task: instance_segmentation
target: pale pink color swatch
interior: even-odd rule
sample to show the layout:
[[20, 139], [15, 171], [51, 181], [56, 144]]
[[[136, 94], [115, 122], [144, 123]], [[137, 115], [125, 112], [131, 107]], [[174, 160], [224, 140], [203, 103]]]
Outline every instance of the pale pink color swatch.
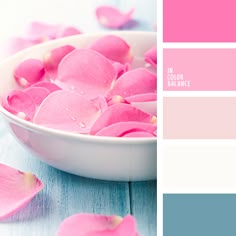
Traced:
[[164, 139], [236, 139], [236, 127], [235, 123], [236, 119], [236, 97], [164, 97], [163, 100], [163, 122], [163, 135]]
[[[164, 60], [163, 65], [163, 86], [164, 90], [169, 91], [236, 91], [236, 49], [229, 48], [231, 49], [164, 49], [163, 56]], [[175, 78], [179, 78], [179, 82], [187, 83], [183, 86], [179, 86], [174, 84], [176, 80]]]
[[163, 41], [166, 42], [236, 42], [236, 31], [233, 29], [235, 28], [236, 16], [235, 12], [236, 6], [236, 2], [233, 0], [197, 0], [193, 1], [187, 0], [163, 0]]

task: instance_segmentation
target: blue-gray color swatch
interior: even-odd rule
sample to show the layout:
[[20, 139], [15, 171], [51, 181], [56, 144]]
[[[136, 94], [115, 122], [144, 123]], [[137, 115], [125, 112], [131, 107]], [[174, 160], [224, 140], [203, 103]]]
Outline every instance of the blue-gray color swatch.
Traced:
[[236, 236], [236, 194], [164, 194], [163, 201], [163, 236]]

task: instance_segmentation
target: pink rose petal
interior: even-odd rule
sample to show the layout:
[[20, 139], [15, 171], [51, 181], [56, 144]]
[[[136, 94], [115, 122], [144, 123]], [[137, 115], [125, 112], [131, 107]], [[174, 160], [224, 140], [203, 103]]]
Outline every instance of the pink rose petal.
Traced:
[[5, 165], [0, 164], [0, 220], [4, 219], [12, 215], [17, 212], [25, 206], [44, 186], [42, 182], [34, 175], [30, 173], [25, 173]]
[[132, 215], [128, 215], [122, 219], [121, 217], [117, 216], [109, 216], [94, 214], [77, 214], [72, 216], [65, 219], [61, 224], [58, 229], [57, 236], [68, 236], [66, 235], [75, 236], [131, 236], [138, 236], [136, 229], [136, 224]]
[[75, 49], [76, 48], [70, 45], [65, 45], [54, 49], [47, 53], [44, 57], [44, 62], [45, 68], [47, 75], [50, 79], [56, 79], [57, 75], [57, 72], [58, 66], [61, 61], [65, 55], [66, 55]]
[[119, 103], [123, 103], [130, 104], [128, 101], [121, 96], [120, 95], [117, 95], [107, 98], [107, 102], [108, 106], [109, 106]]
[[148, 93], [144, 94], [140, 94], [127, 97], [124, 99], [133, 106], [134, 106], [144, 111], [152, 114], [156, 116], [157, 114], [157, 94], [155, 93]]
[[5, 51], [6, 56], [11, 55], [19, 51], [32, 46], [36, 44], [37, 42], [31, 40], [27, 38], [19, 37], [12, 37], [7, 41]]
[[106, 35], [104, 36], [99, 38], [92, 43], [88, 48], [96, 51], [100, 53], [109, 59], [120, 63], [123, 64], [127, 63], [131, 63], [133, 59], [133, 56], [131, 52], [129, 44], [123, 39], [121, 37], [114, 35]]
[[147, 51], [146, 52], [144, 55], [144, 60], [148, 63], [154, 67], [158, 66], [157, 65], [157, 47], [155, 46], [151, 48]]
[[128, 71], [121, 76], [113, 83], [113, 87], [111, 89], [108, 93], [108, 97], [109, 96], [119, 95], [125, 98], [128, 97], [139, 94], [152, 93], [156, 93], [157, 89], [157, 79], [155, 74], [151, 72], [144, 68], [139, 68]]
[[32, 86], [24, 90], [24, 92], [31, 96], [33, 100], [36, 105], [40, 105], [43, 100], [50, 94], [50, 91], [48, 89], [41, 87], [32, 87]]
[[82, 96], [77, 93], [64, 90], [58, 90], [48, 95], [46, 99], [42, 102], [37, 111], [32, 122], [48, 127], [72, 132], [87, 133], [90, 131], [90, 128], [95, 121], [100, 115], [101, 111], [100, 108], [100, 104], [98, 104], [94, 101], [87, 100], [84, 96]]
[[112, 64], [117, 74], [117, 79], [123, 74], [129, 70], [130, 68], [130, 63], [126, 63], [124, 64], [117, 62], [112, 62]]
[[118, 122], [122, 122], [133, 121], [149, 123], [155, 124], [157, 118], [152, 115], [134, 107], [128, 104], [122, 103], [118, 103], [108, 107], [95, 122], [91, 128], [90, 133], [90, 134], [95, 135], [99, 130], [103, 129], [103, 128]]
[[157, 127], [156, 125], [147, 123], [133, 121], [130, 121], [126, 122], [121, 122], [115, 123], [109, 126], [105, 127], [98, 132], [97, 131], [96, 136], [103, 136], [120, 137], [124, 136], [128, 133], [133, 132], [143, 132], [152, 133], [156, 131]]
[[145, 101], [143, 102], [131, 102], [130, 104], [135, 107], [143, 111], [151, 114], [155, 116], [157, 116], [157, 101]]
[[129, 21], [130, 21], [133, 13], [135, 9], [133, 8], [126, 13], [123, 13], [116, 8], [111, 6], [101, 6], [96, 8], [96, 16], [99, 23], [104, 26], [108, 28], [112, 28], [115, 29], [119, 28], [123, 26]]
[[125, 133], [123, 136], [120, 137], [147, 137], [145, 138], [151, 137], [155, 137], [157, 136], [153, 133], [150, 133], [146, 131], [133, 131]]
[[105, 96], [105, 95], [110, 87], [112, 82], [116, 77], [116, 73], [112, 65], [108, 59], [99, 53], [95, 51], [88, 49], [75, 49], [64, 57], [59, 65], [58, 70], [58, 77], [54, 82], [63, 88], [78, 92], [80, 94], [88, 98], [93, 98], [99, 96]]
[[62, 26], [59, 24], [55, 25], [42, 22], [38, 21], [32, 21], [28, 26], [26, 30], [26, 35], [29, 39], [34, 40], [39, 40], [42, 42], [53, 39], [57, 38], [57, 35], [59, 31], [60, 33]]
[[54, 83], [46, 81], [40, 81], [40, 82], [33, 84], [32, 87], [42, 87], [47, 89], [51, 92], [58, 91], [56, 90], [61, 90], [61, 88], [57, 85]]
[[57, 38], [69, 36], [80, 34], [81, 34], [81, 31], [78, 29], [72, 26], [66, 26], [61, 30], [62, 31], [57, 34]]
[[2, 99], [2, 104], [4, 108], [13, 114], [14, 114], [22, 118], [27, 120], [31, 120], [36, 110], [36, 105], [30, 95], [29, 96], [26, 92], [19, 90], [12, 90], [7, 96]]
[[157, 100], [157, 94], [155, 93], [145, 93], [143, 94], [138, 94], [129, 96], [125, 98], [126, 100], [127, 101], [131, 103], [132, 102], [140, 102], [155, 101]]
[[17, 83], [23, 87], [27, 87], [41, 80], [42, 80], [43, 77], [45, 73], [44, 65], [41, 60], [35, 59], [26, 59], [26, 60], [20, 63], [16, 68], [14, 72], [14, 76]]

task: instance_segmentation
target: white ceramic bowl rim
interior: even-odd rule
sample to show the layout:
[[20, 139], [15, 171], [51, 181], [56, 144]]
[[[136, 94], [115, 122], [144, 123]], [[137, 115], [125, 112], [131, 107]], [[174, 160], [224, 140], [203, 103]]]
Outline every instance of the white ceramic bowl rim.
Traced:
[[[142, 138], [138, 137], [119, 137], [97, 136], [75, 133], [67, 131], [45, 127], [22, 119], [12, 114], [6, 110], [0, 105], [0, 112], [4, 115], [12, 120], [19, 125], [33, 131], [44, 133], [48, 135], [55, 135], [68, 138], [75, 139], [79, 139], [88, 140], [94, 142], [122, 143], [129, 144], [135, 143], [139, 144], [144, 143], [155, 143], [158, 139], [155, 137]], [[90, 35], [95, 36], [93, 37], [100, 36], [110, 34], [119, 34], [120, 36], [124, 35], [135, 34], [138, 36], [140, 34], [152, 35], [156, 35], [156, 32], [140, 31], [108, 31], [110, 32], [105, 32], [87, 33], [76, 35], [65, 37], [49, 41], [39, 44], [33, 46], [25, 49], [7, 58], [0, 63], [0, 65], [4, 64], [12, 60], [22, 54], [23, 55], [35, 48], [40, 48], [46, 45], [52, 45], [58, 42], [63, 42], [67, 43], [67, 40], [80, 37], [86, 37]]]

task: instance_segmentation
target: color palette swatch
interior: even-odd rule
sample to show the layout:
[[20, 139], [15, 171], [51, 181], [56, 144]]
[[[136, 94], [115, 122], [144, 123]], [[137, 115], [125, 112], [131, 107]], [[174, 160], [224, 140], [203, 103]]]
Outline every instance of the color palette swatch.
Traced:
[[169, 139], [236, 139], [236, 97], [168, 97], [163, 98], [163, 122], [164, 138]]
[[163, 41], [166, 42], [236, 42], [236, 31], [234, 30], [236, 21], [235, 6], [236, 2], [233, 0], [197, 0], [193, 1], [189, 0], [163, 0]]
[[164, 236], [175, 236], [179, 235], [184, 236], [224, 236], [222, 235], [232, 236], [236, 235], [235, 219], [236, 217], [236, 195], [228, 194], [165, 194], [163, 202], [165, 211], [164, 212], [164, 223], [163, 230]]
[[235, 29], [236, 15], [236, 2], [232, 0], [163, 0], [163, 30], [162, 45], [163, 59], [162, 70], [163, 82], [161, 102], [163, 106], [162, 113], [162, 171], [163, 209], [163, 236], [174, 236], [178, 235], [185, 236], [220, 236], [224, 235], [231, 236], [236, 235], [235, 219], [236, 215], [236, 77], [236, 33]]
[[177, 48], [173, 49], [165, 48], [163, 51], [163, 86], [165, 91], [236, 91], [236, 48], [218, 49], [199, 49], [193, 48], [189, 49], [183, 48], [179, 49]]

